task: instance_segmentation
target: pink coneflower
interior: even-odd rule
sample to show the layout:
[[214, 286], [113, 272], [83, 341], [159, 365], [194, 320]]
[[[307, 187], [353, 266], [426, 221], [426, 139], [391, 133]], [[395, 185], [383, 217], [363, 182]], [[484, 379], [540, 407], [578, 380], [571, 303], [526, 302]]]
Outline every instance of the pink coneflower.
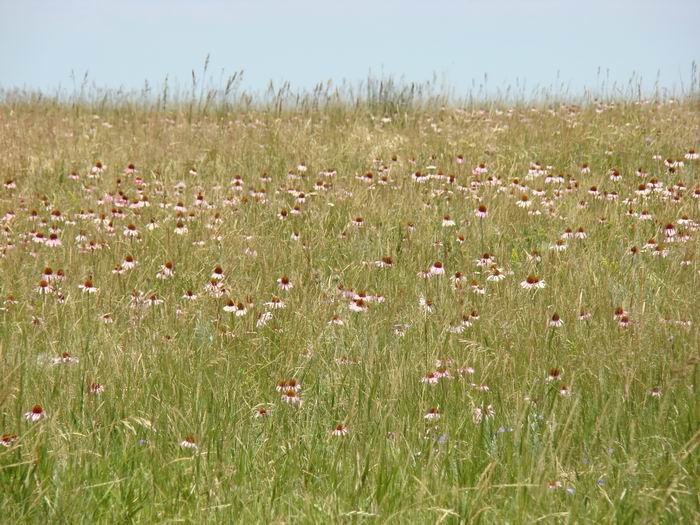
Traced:
[[433, 385], [438, 383], [439, 382], [440, 376], [434, 372], [430, 372], [421, 378], [421, 383], [429, 384]]
[[132, 255], [126, 255], [121, 265], [125, 270], [130, 270], [134, 268], [138, 265], [138, 263], [134, 258]]
[[613, 168], [609, 172], [609, 177], [611, 181], [616, 182], [621, 180], [623, 178], [618, 170]]
[[693, 149], [689, 149], [687, 153], [683, 156], [687, 160], [696, 160], [700, 159], [700, 154], [699, 154]]
[[548, 373], [548, 375], [546, 380], [549, 381], [555, 381], [560, 379], [561, 377], [561, 371], [557, 368], [551, 368]]
[[271, 413], [271, 410], [265, 407], [260, 407], [256, 408], [254, 412], [254, 417], [257, 418], [265, 418], [270, 417]]
[[93, 395], [98, 395], [103, 393], [105, 389], [104, 386], [98, 383], [91, 383], [89, 387], [89, 393]]
[[32, 407], [30, 411], [24, 414], [25, 420], [32, 422], [36, 422], [45, 417], [45, 413], [42, 407], [37, 404]]
[[335, 315], [331, 317], [331, 318], [328, 322], [329, 325], [336, 326], [342, 326], [344, 325], [344, 321], [337, 315]]
[[256, 320], [256, 326], [257, 328], [261, 328], [267, 325], [268, 322], [273, 319], [273, 314], [268, 311], [264, 311], [266, 312], [261, 312], [258, 316]]
[[577, 239], [581, 239], [582, 240], [587, 238], [587, 233], [586, 233], [584, 228], [583, 227], [579, 227], [573, 236]]
[[558, 313], [554, 313], [551, 318], [549, 322], [549, 326], [555, 328], [557, 328], [563, 326], [564, 322], [563, 321], [560, 317]]
[[441, 415], [441, 414], [438, 408], [434, 407], [433, 407], [424, 415], [424, 419], [429, 420], [427, 421], [432, 421], [440, 419]]
[[390, 257], [386, 256], [381, 259], [382, 260], [376, 261], [374, 263], [376, 267], [381, 268], [391, 268], [393, 265], [393, 259]]
[[486, 205], [482, 204], [475, 209], [474, 213], [476, 217], [481, 218], [486, 218], [488, 215], [488, 209]]
[[296, 406], [300, 406], [302, 404], [302, 400], [300, 396], [296, 390], [290, 388], [286, 390], [281, 397], [282, 401], [289, 404]]
[[43, 279], [39, 281], [38, 285], [35, 290], [36, 290], [36, 292], [42, 295], [50, 294], [54, 292], [54, 289], [47, 280]]
[[419, 306], [424, 313], [429, 314], [433, 312], [434, 306], [432, 299], [421, 296], [419, 299]]
[[162, 265], [159, 271], [157, 272], [156, 277], [163, 280], [171, 278], [174, 276], [174, 266], [171, 261], [167, 261], [166, 263]]
[[493, 264], [491, 268], [491, 274], [485, 279], [489, 282], [499, 282], [505, 279], [506, 275], [501, 268]]
[[225, 312], [234, 313], [236, 317], [241, 317], [247, 314], [247, 309], [245, 305], [241, 302], [236, 302], [231, 299], [229, 299], [227, 303], [223, 308]]
[[338, 437], [346, 436], [349, 432], [348, 428], [345, 425], [341, 424], [337, 424], [333, 430], [331, 435]]
[[189, 301], [193, 301], [197, 299], [198, 296], [192, 290], [188, 290], [183, 294], [182, 298]]
[[650, 395], [653, 397], [657, 398], [661, 398], [662, 394], [662, 392], [660, 388], [659, 387], [655, 387], [650, 390]]
[[362, 313], [367, 312], [368, 308], [366, 300], [361, 298], [355, 298], [350, 302], [348, 306], [351, 311], [356, 312], [360, 312]]
[[454, 160], [456, 164], [460, 165], [464, 164], [465, 160], [463, 155], [459, 154], [461, 155], [457, 155]]
[[174, 229], [174, 233], [178, 235], [182, 235], [187, 234], [189, 230], [188, 229], [182, 220], [178, 220], [176, 224], [176, 228]]
[[434, 262], [429, 271], [433, 275], [442, 275], [446, 272], [441, 261], [437, 261], [435, 262]]
[[591, 170], [590, 169], [589, 165], [586, 163], [585, 163], [581, 165], [580, 172], [582, 174], [589, 174]]
[[213, 271], [211, 278], [213, 280], [220, 281], [224, 279], [224, 273], [222, 267], [217, 265]]
[[551, 245], [550, 246], [550, 250], [557, 251], [561, 252], [566, 250], [568, 246], [567, 245], [566, 241], [563, 239], [558, 239], [556, 242]]
[[567, 386], [562, 384], [559, 389], [559, 393], [562, 397], [566, 397], [570, 395], [570, 391]]
[[195, 451], [198, 450], [198, 446], [196, 443], [194, 436], [190, 435], [189, 435], [184, 438], [184, 440], [180, 442], [180, 447], [184, 449], [187, 449]]
[[85, 294], [86, 293], [92, 294], [97, 293], [98, 289], [99, 288], [95, 287], [91, 279], [86, 279], [83, 283], [77, 287], [82, 290]]
[[133, 223], [129, 223], [125, 228], [123, 231], [123, 235], [126, 237], [138, 237], [139, 233], [136, 227]]
[[51, 233], [47, 239], [45, 240], [44, 244], [49, 247], [57, 247], [61, 246], [62, 243], [60, 239], [56, 233]]
[[148, 297], [143, 303], [147, 306], [155, 306], [159, 305], [163, 303], [163, 299], [160, 299], [155, 293], [151, 293]]
[[271, 309], [283, 309], [287, 306], [286, 305], [281, 299], [275, 296], [273, 296], [270, 301], [264, 303], [265, 306]]
[[445, 227], [454, 227], [456, 224], [454, 220], [448, 215], [444, 215], [442, 222], [442, 226]]
[[365, 222], [363, 217], [359, 216], [356, 217], [351, 220], [351, 225], [357, 228], [360, 228], [364, 226]]
[[631, 321], [627, 315], [623, 316], [618, 320], [618, 324], [620, 328], [627, 328], [631, 323]]
[[278, 277], [277, 281], [279, 288], [283, 290], [283, 291], [287, 291], [293, 288], [293, 284], [287, 276], [283, 276], [279, 278]]
[[63, 352], [61, 355], [52, 359], [52, 364], [56, 365], [61, 364], [75, 364], [79, 362], [79, 358], [73, 356], [68, 352]]
[[486, 290], [478, 281], [474, 280], [472, 280], [470, 284], [470, 285], [472, 292], [478, 295], [484, 295], [486, 294]]
[[488, 173], [488, 169], [484, 163], [480, 163], [480, 164], [473, 168], [472, 173], [474, 175], [480, 175]]
[[18, 436], [14, 434], [3, 434], [0, 438], [0, 445], [1, 445], [7, 448], [11, 447], [13, 444], [17, 442], [18, 438]]
[[530, 197], [526, 194], [522, 194], [519, 198], [516, 204], [520, 207], [525, 208], [530, 207], [532, 203], [529, 198]]
[[578, 319], [581, 321], [585, 321], [589, 320], [592, 316], [592, 314], [591, 313], [587, 311], [582, 309], [579, 314]]
[[520, 284], [523, 289], [541, 289], [545, 287], [545, 281], [534, 275], [530, 275], [524, 280]]

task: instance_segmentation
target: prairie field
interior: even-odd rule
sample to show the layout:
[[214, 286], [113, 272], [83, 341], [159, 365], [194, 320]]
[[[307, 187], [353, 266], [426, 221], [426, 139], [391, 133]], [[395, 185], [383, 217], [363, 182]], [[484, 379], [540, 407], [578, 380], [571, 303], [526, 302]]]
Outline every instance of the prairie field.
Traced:
[[700, 519], [700, 241], [700, 104], [696, 98], [454, 103], [397, 99], [285, 104], [134, 103], [104, 99], [71, 101], [5, 94], [0, 111], [0, 523], [697, 523]]

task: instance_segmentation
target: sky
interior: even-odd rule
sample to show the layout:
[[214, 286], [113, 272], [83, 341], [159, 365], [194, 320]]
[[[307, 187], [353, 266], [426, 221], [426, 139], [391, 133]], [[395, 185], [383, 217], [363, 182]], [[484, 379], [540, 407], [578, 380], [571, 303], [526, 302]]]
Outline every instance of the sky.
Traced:
[[420, 82], [436, 78], [459, 97], [485, 82], [489, 93], [511, 86], [527, 94], [539, 86], [573, 94], [615, 83], [624, 88], [632, 78], [640, 78], [645, 89], [652, 89], [657, 81], [661, 86], [678, 90], [690, 84], [692, 63], [700, 58], [700, 0], [351, 0], [346, 2], [310, 0], [118, 0], [0, 0], [0, 87], [38, 89], [50, 93], [59, 89], [72, 91], [86, 73], [90, 82], [101, 87], [135, 89], [147, 82], [160, 87], [167, 76], [170, 84], [189, 85], [192, 70], [201, 71], [206, 57], [210, 55], [209, 84], [222, 86], [224, 76], [243, 70], [243, 87], [254, 92], [264, 90], [271, 80], [276, 85], [288, 80], [295, 89], [306, 89], [325, 81], [357, 83], [370, 76]]

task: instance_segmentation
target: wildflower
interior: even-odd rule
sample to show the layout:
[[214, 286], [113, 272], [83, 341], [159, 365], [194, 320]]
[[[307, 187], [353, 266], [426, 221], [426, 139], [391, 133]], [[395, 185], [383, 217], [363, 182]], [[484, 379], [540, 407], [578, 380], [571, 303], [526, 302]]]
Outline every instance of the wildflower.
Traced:
[[441, 414], [438, 408], [434, 407], [433, 407], [424, 415], [424, 419], [429, 420], [427, 421], [432, 421], [440, 419], [441, 415]]
[[54, 292], [54, 288], [50, 285], [48, 281], [44, 279], [43, 279], [41, 280], [40, 280], [38, 285], [36, 289], [35, 288], [36, 292], [42, 295], [50, 294]]
[[79, 358], [71, 356], [71, 354], [67, 352], [63, 352], [61, 355], [52, 359], [52, 364], [56, 365], [59, 364], [74, 364], [79, 362]]
[[172, 261], [168, 261], [162, 265], [159, 271], [157, 272], [156, 277], [163, 280], [171, 278], [174, 276], [174, 267]]
[[130, 270], [134, 268], [138, 265], [138, 262], [136, 261], [132, 255], [126, 255], [121, 265], [124, 270]]
[[27, 421], [36, 422], [45, 417], [45, 413], [42, 407], [37, 404], [32, 407], [30, 411], [24, 414], [24, 416]]
[[376, 261], [374, 263], [376, 267], [381, 268], [391, 268], [393, 265], [393, 259], [390, 257], [386, 256], [381, 259], [382, 260]]
[[224, 273], [222, 267], [217, 265], [213, 271], [211, 275], [211, 279], [213, 280], [220, 281], [224, 279]]
[[225, 312], [234, 313], [236, 317], [241, 317], [246, 315], [248, 311], [246, 306], [241, 302], [235, 302], [230, 298], [227, 303], [223, 308]]
[[551, 368], [548, 374], [547, 381], [555, 381], [560, 379], [561, 375], [561, 371], [557, 368]]
[[258, 407], [254, 412], [254, 417], [257, 418], [266, 418], [270, 416], [271, 414], [270, 410], [265, 407]]
[[531, 202], [528, 195], [526, 194], [522, 194], [516, 204], [520, 207], [525, 208], [530, 207], [532, 203]]
[[348, 428], [344, 425], [342, 424], [337, 424], [332, 432], [332, 435], [338, 437], [346, 436], [349, 432]]
[[183, 235], [187, 233], [188, 233], [188, 229], [182, 220], [179, 220], [176, 224], [176, 228], [174, 229], [174, 233], [178, 235]]
[[424, 313], [429, 314], [433, 312], [434, 306], [433, 302], [431, 299], [421, 296], [419, 299], [419, 305], [421, 309], [422, 309]]
[[550, 245], [550, 249], [554, 251], [564, 251], [567, 249], [567, 245], [565, 240], [563, 239], [558, 239], [554, 244]]
[[445, 215], [443, 218], [442, 222], [442, 226], [445, 227], [452, 227], [456, 225], [455, 221], [451, 219], [449, 215]]
[[14, 434], [3, 434], [0, 438], [0, 445], [1, 445], [7, 448], [11, 447], [18, 440], [18, 436]]
[[282, 396], [282, 401], [286, 403], [290, 404], [294, 406], [300, 406], [302, 403], [302, 399], [298, 394], [296, 390], [290, 388], [285, 391]]
[[287, 291], [293, 288], [293, 284], [287, 276], [283, 276], [279, 278], [278, 277], [277, 281], [279, 288], [285, 291]]
[[131, 223], [129, 223], [125, 228], [123, 231], [123, 235], [126, 237], [138, 237], [139, 233], [135, 225]]
[[273, 296], [269, 302], [264, 303], [266, 307], [270, 308], [271, 309], [282, 309], [286, 307], [286, 303], [285, 303], [279, 298], [275, 296]]
[[79, 285], [78, 288], [82, 290], [84, 293], [93, 294], [97, 292], [99, 290], [94, 285], [91, 279], [86, 279], [83, 284]]
[[344, 326], [344, 321], [337, 315], [335, 315], [331, 317], [331, 318], [328, 322], [329, 325], [338, 326]]
[[198, 296], [191, 290], [187, 290], [183, 295], [182, 298], [186, 300], [192, 301], [196, 300]]
[[421, 379], [421, 383], [430, 384], [434, 385], [438, 383], [440, 378], [439, 375], [434, 372], [429, 372], [427, 375], [422, 378]]
[[440, 261], [435, 261], [429, 270], [432, 275], [443, 275], [445, 272], [443, 265]]
[[45, 242], [44, 244], [49, 247], [56, 247], [61, 246], [62, 242], [61, 241], [58, 237], [56, 233], [51, 233], [48, 238]]
[[566, 397], [570, 395], [570, 392], [567, 386], [565, 385], [561, 385], [559, 389], [559, 393], [562, 397]]
[[184, 449], [189, 449], [194, 451], [198, 450], [198, 446], [196, 443], [195, 438], [191, 435], [187, 435], [184, 440], [180, 442], [180, 447]]
[[578, 319], [581, 321], [585, 321], [589, 320], [592, 316], [592, 314], [591, 313], [587, 311], [582, 309], [579, 314]]
[[105, 389], [104, 386], [98, 383], [92, 383], [89, 387], [89, 393], [93, 395], [98, 395], [103, 393]]
[[488, 210], [486, 205], [482, 204], [477, 207], [477, 208], [474, 212], [475, 216], [479, 218], [484, 218], [488, 216]]
[[155, 306], [159, 305], [163, 303], [163, 299], [161, 299], [154, 293], [153, 293], [149, 295], [149, 296], [145, 301], [146, 306]]
[[660, 388], [659, 387], [655, 387], [650, 390], [650, 394], [652, 397], [659, 398], [662, 396], [662, 392]]
[[363, 312], [361, 313], [367, 312], [368, 308], [365, 300], [361, 298], [356, 298], [351, 301], [348, 306], [351, 311], [356, 312]]
[[549, 322], [549, 326], [552, 327], [557, 328], [563, 326], [564, 322], [563, 321], [560, 317], [558, 313], [554, 313], [551, 318]]
[[530, 275], [524, 280], [520, 284], [523, 289], [541, 289], [545, 287], [545, 281], [534, 275]]
[[256, 326], [257, 328], [261, 328], [265, 326], [273, 317], [273, 314], [270, 312], [263, 312], [258, 315], [258, 317], [256, 321]]

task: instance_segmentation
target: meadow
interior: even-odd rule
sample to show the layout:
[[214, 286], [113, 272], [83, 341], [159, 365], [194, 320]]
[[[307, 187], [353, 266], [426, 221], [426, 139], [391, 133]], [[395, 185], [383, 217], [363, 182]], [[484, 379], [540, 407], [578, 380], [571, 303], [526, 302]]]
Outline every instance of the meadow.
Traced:
[[700, 222], [700, 104], [696, 97], [522, 102], [413, 100], [396, 95], [349, 103], [308, 98], [292, 104], [142, 103], [5, 95], [0, 109], [0, 523], [691, 523], [700, 520], [700, 372], [698, 226]]

